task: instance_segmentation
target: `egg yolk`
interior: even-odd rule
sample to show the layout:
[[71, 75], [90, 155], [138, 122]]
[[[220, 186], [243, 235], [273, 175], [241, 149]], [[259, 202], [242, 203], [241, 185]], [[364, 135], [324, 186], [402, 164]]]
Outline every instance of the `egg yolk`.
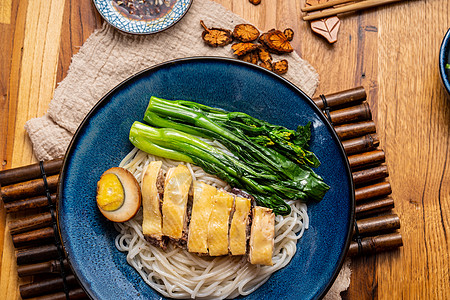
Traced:
[[100, 208], [107, 211], [113, 211], [119, 209], [123, 205], [125, 197], [124, 189], [118, 177], [114, 174], [109, 173], [102, 176], [98, 183], [97, 196], [97, 203]]

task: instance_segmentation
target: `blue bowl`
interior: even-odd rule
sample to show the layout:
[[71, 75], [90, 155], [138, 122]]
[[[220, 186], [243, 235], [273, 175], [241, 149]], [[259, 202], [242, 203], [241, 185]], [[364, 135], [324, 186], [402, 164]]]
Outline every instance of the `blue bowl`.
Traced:
[[147, 285], [140, 276], [126, 261], [126, 254], [115, 249], [114, 240], [117, 235], [112, 223], [106, 220], [97, 209], [95, 198], [97, 181], [105, 170], [118, 165], [121, 160], [133, 147], [128, 140], [129, 129], [134, 121], [141, 121], [151, 95], [169, 99], [182, 99], [194, 101], [232, 111], [242, 111], [267, 121], [294, 129], [297, 125], [312, 122], [311, 150], [315, 152], [323, 164], [315, 170], [331, 187], [322, 201], [308, 205], [308, 213], [311, 225], [298, 242], [296, 254], [287, 266], [273, 274], [267, 282], [244, 299], [320, 299], [328, 291], [341, 268], [349, 246], [354, 218], [354, 189], [348, 161], [342, 146], [333, 128], [311, 99], [295, 86], [281, 77], [263, 68], [234, 59], [203, 57], [182, 59], [165, 63], [146, 70], [126, 80], [111, 91], [94, 107], [81, 124], [72, 140], [66, 155], [59, 182], [58, 223], [63, 244], [74, 273], [89, 296], [94, 299], [162, 299], [163, 297]]
[[443, 39], [440, 49], [439, 58], [439, 69], [442, 82], [446, 90], [448, 95], [450, 95], [450, 70], [446, 69], [445, 66], [450, 63], [449, 57], [450, 55], [450, 27]]

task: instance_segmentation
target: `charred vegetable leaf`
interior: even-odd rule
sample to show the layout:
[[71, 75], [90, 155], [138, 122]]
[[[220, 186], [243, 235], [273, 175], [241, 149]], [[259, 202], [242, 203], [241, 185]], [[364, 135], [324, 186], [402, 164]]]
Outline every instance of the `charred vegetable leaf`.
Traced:
[[286, 28], [283, 32], [283, 33], [286, 37], [288, 41], [292, 41], [294, 36], [294, 31], [290, 28]]
[[288, 64], [287, 60], [282, 60], [273, 63], [273, 71], [277, 74], [281, 75], [286, 73], [288, 70]]
[[259, 37], [260, 33], [258, 29], [254, 26], [250, 24], [238, 24], [240, 25], [236, 25], [233, 31], [233, 37], [243, 42], [249, 42], [254, 41]]
[[269, 61], [263, 61], [262, 63], [261, 61], [259, 65], [264, 68], [269, 69], [267, 70], [273, 71], [273, 67], [271, 62]]
[[284, 33], [279, 30], [278, 30], [273, 29], [268, 32], [262, 34], [259, 39], [261, 43], [267, 47], [269, 51], [270, 51], [281, 54], [284, 53], [289, 53], [293, 51], [293, 49]]
[[232, 38], [231, 31], [226, 29], [216, 28], [210, 28], [212, 29], [207, 28], [203, 21], [200, 21], [201, 26], [205, 29], [204, 30], [202, 34], [202, 37], [205, 43], [213, 47], [224, 46], [232, 42]]
[[259, 59], [263, 62], [272, 62], [272, 57], [269, 51], [263, 46], [262, 46], [258, 48], [258, 53]]
[[258, 45], [257, 44], [249, 43], [236, 43], [231, 46], [231, 47], [234, 52], [232, 53], [238, 56], [241, 56], [257, 49], [258, 47]]
[[250, 63], [257, 64], [258, 62], [258, 53], [254, 50], [255, 51], [251, 51], [243, 55], [238, 57], [238, 58], [242, 60]]
[[[280, 126], [274, 125], [239, 112], [228, 112], [193, 102], [180, 100], [173, 101], [152, 97], [143, 119], [155, 128], [136, 122], [130, 132], [130, 141], [141, 150], [160, 156], [193, 162], [212, 174], [216, 175], [232, 185], [251, 193], [259, 204], [272, 208], [277, 214], [288, 214], [291, 208], [282, 199], [313, 200], [320, 201], [329, 188], [323, 181], [308, 165], [318, 166], [320, 163], [313, 153], [304, 149], [310, 137], [310, 124], [300, 127], [296, 130], [290, 130]], [[233, 155], [227, 154], [197, 138], [201, 137], [216, 140], [223, 144]]]

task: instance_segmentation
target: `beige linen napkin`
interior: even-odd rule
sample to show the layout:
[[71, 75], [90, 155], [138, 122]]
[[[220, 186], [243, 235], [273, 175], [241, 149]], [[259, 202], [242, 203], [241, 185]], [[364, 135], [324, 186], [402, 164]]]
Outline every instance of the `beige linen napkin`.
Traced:
[[[139, 36], [123, 34], [105, 23], [102, 29], [95, 31], [88, 39], [73, 58], [67, 76], [56, 88], [47, 113], [42, 117], [29, 120], [25, 126], [33, 146], [34, 154], [38, 160], [48, 160], [64, 156], [66, 150], [75, 131], [85, 116], [95, 104], [99, 100], [111, 89], [125, 79], [146, 68], [172, 59], [195, 56], [215, 56], [232, 57], [231, 45], [220, 48], [212, 48], [204, 44], [201, 37], [200, 19], [209, 27], [220, 27], [232, 29], [235, 25], [248, 22], [217, 3], [207, 0], [194, 0], [190, 9], [183, 19], [174, 26], [162, 32], [146, 36]], [[289, 70], [285, 77], [311, 97], [318, 85], [318, 74], [309, 63], [300, 58], [298, 54], [294, 52], [282, 57], [289, 61]], [[347, 261], [326, 299], [340, 299], [340, 292], [347, 289], [349, 285], [351, 272]], [[275, 55], [274, 60], [280, 59]]]

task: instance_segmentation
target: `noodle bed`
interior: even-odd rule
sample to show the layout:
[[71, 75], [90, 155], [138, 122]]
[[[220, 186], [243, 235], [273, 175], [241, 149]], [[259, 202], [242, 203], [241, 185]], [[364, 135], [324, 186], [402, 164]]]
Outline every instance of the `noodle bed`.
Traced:
[[[234, 298], [238, 296], [250, 294], [268, 280], [271, 274], [287, 265], [295, 254], [297, 249], [297, 240], [301, 238], [309, 223], [306, 204], [296, 201], [288, 201], [292, 209], [290, 214], [286, 216], [277, 215], [275, 219], [275, 231], [273, 259], [273, 266], [252, 265], [247, 260], [247, 256], [221, 256], [217, 257], [201, 256], [194, 254], [170, 244], [165, 251], [152, 245], [146, 241], [142, 231], [142, 207], [135, 217], [125, 223], [115, 223], [114, 226], [119, 233], [115, 240], [116, 249], [127, 253], [127, 261], [141, 276], [146, 283], [164, 296], [179, 299], [193, 298], [200, 299], [217, 299]], [[143, 173], [150, 162], [158, 160], [163, 161], [162, 169], [165, 173], [170, 167], [175, 167], [180, 164], [186, 165], [190, 171], [193, 179], [227, 190], [232, 189], [227, 183], [214, 176], [206, 173], [198, 166], [154, 156], [135, 148], [121, 161], [120, 166], [130, 171], [141, 185]], [[221, 145], [213, 144], [221, 148]]]

